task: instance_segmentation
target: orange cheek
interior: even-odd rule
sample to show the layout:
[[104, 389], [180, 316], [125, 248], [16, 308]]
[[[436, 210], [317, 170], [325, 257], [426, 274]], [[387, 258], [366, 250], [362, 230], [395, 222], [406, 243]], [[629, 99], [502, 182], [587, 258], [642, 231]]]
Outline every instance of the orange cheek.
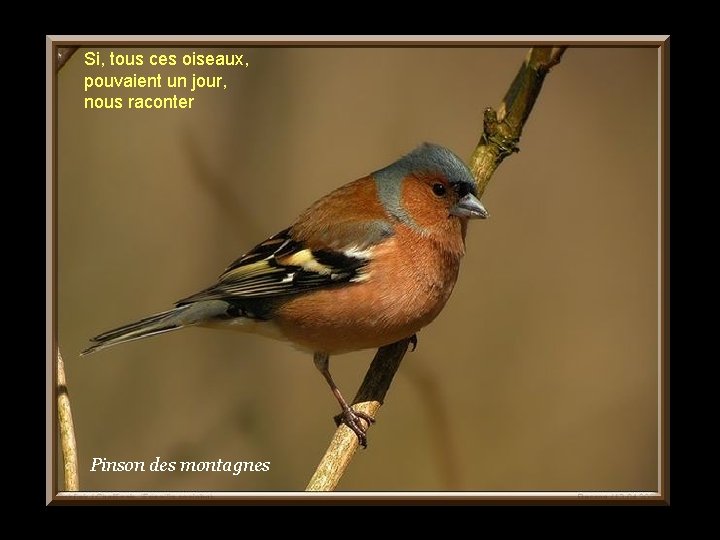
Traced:
[[424, 228], [429, 228], [437, 225], [443, 221], [448, 219], [449, 211], [447, 204], [447, 200], [434, 195], [431, 189], [426, 183], [419, 181], [406, 181], [403, 186], [402, 193], [402, 202], [404, 207], [417, 224]]

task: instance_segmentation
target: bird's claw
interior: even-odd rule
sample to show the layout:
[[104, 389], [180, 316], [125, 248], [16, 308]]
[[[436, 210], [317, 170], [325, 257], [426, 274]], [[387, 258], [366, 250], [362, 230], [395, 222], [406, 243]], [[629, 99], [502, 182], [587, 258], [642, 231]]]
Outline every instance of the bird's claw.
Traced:
[[418, 335], [414, 334], [409, 338], [409, 342], [412, 346], [412, 352], [414, 352], [416, 350], [418, 342], [417, 336]]
[[334, 417], [336, 425], [344, 424], [352, 430], [356, 434], [359, 443], [363, 448], [367, 448], [367, 437], [366, 432], [367, 428], [364, 428], [360, 420], [361, 419], [367, 422], [368, 426], [375, 423], [375, 419], [368, 414], [361, 411], [356, 411], [351, 408], [348, 408]]

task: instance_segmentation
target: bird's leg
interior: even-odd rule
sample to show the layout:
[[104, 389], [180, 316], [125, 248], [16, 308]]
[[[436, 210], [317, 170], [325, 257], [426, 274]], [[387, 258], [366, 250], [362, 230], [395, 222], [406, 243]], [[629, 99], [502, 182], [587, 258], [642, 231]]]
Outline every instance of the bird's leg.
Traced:
[[316, 367], [323, 375], [331, 389], [343, 412], [335, 417], [336, 424], [339, 426], [341, 422], [346, 424], [358, 437], [359, 444], [365, 448], [367, 447], [367, 441], [366, 430], [360, 421], [361, 418], [369, 424], [375, 423], [374, 418], [363, 412], [359, 411], [355, 411], [348, 405], [334, 381], [329, 370], [329, 355], [325, 353], [314, 353], [314, 363]]

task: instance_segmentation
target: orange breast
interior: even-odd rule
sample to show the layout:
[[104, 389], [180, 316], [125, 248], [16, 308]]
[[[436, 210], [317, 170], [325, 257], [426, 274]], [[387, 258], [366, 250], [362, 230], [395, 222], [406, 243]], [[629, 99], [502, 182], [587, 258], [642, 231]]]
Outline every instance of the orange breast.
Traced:
[[312, 292], [292, 298], [276, 309], [273, 320], [284, 336], [298, 346], [310, 351], [332, 354], [379, 347], [410, 336], [431, 322], [441, 311], [448, 299], [457, 279], [463, 242], [460, 230], [456, 232], [456, 245], [452, 251], [430, 241], [420, 239], [417, 233], [404, 226], [396, 226], [396, 235], [374, 248], [372, 260], [368, 267], [369, 275], [365, 281]]

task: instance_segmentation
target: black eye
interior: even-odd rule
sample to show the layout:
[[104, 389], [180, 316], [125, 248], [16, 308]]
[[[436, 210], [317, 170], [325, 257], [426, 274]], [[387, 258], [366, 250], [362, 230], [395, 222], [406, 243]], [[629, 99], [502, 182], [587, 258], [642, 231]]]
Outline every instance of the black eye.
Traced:
[[440, 183], [434, 183], [432, 187], [433, 193], [438, 196], [444, 196], [446, 193], [446, 188], [444, 184]]

